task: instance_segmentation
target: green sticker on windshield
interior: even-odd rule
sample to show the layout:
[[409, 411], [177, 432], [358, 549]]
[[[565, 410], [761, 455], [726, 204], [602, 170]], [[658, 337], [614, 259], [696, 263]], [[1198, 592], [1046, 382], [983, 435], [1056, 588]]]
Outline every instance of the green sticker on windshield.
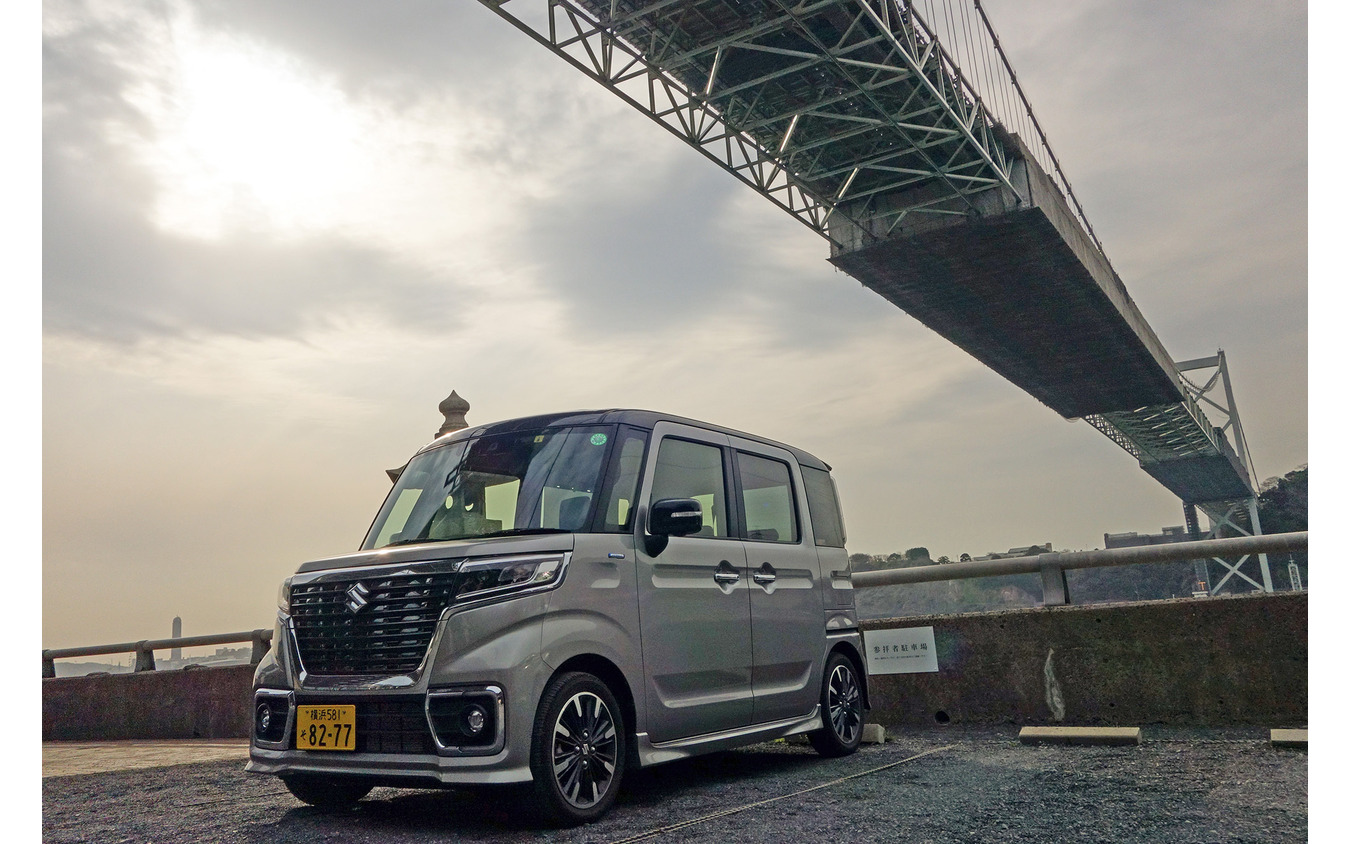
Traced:
[[595, 433], [590, 438], [590, 443], [597, 446], [604, 445], [607, 441], [607, 435], [603, 433]]

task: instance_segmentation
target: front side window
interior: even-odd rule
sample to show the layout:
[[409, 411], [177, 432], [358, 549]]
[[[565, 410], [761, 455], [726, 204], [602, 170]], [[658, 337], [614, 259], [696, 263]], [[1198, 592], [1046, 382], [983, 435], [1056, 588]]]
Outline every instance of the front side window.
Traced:
[[750, 540], [794, 543], [798, 541], [796, 516], [790, 470], [787, 464], [780, 461], [738, 452], [736, 456], [742, 490], [742, 502], [745, 516], [746, 538]]
[[418, 542], [438, 541], [533, 532], [575, 532], [588, 528], [599, 483], [614, 430], [612, 425], [556, 428], [484, 436], [455, 443], [418, 455], [409, 463], [385, 502], [362, 547], [366, 549]]
[[726, 497], [721, 448], [714, 446], [683, 440], [668, 438], [661, 441], [653, 478], [652, 502], [673, 498], [694, 499], [700, 503], [703, 514], [703, 530], [691, 536], [706, 537], [727, 537]]

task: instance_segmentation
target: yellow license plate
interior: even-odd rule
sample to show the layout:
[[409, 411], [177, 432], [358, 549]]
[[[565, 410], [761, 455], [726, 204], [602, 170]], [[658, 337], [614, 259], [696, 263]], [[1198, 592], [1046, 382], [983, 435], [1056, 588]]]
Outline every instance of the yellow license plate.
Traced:
[[302, 705], [297, 707], [296, 736], [296, 747], [300, 750], [322, 750], [355, 751], [355, 705]]

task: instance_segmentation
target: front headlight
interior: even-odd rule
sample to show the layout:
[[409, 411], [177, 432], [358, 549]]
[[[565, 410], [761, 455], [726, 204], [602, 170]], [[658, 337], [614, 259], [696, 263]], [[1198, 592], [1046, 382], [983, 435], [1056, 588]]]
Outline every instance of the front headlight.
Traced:
[[559, 556], [518, 557], [469, 562], [460, 569], [453, 596], [456, 600], [474, 599], [553, 584], [559, 581], [564, 558]]
[[279, 589], [277, 601], [279, 610], [283, 613], [290, 614], [290, 597], [292, 581], [293, 577], [287, 577], [281, 584]]

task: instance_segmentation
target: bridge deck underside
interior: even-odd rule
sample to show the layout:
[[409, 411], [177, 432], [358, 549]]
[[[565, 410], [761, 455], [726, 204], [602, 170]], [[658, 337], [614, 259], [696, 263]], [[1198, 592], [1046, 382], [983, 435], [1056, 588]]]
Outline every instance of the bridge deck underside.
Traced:
[[1195, 503], [1238, 500], [1249, 497], [1253, 494], [1234, 469], [1230, 458], [1222, 454], [1214, 454], [1179, 459], [1151, 462], [1141, 462], [1141, 468], [1184, 501]]
[[1140, 341], [1136, 333], [1107, 298], [1040, 208], [1031, 208], [893, 239], [831, 258], [835, 264], [1065, 417], [1074, 418], [1091, 414], [1182, 402], [1182, 393]]
[[1245, 471], [1224, 438], [1185, 393], [1175, 365], [1125, 290], [1078, 213], [1071, 212], [1061, 185], [1044, 172], [1020, 139], [1004, 130], [912, 4], [858, 0], [480, 0], [495, 11], [832, 243], [832, 262], [1065, 417], [1086, 417], [1169, 489], [1190, 503], [1249, 496]]

